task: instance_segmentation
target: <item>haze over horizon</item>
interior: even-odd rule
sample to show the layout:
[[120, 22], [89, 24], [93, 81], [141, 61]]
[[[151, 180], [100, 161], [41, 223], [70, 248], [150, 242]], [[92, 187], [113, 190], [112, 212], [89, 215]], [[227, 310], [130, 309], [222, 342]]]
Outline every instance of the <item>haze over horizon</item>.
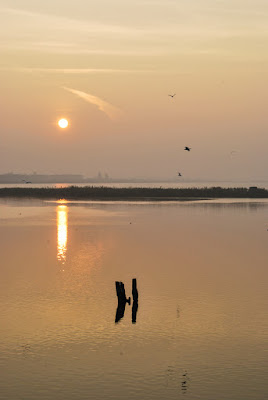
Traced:
[[[268, 179], [268, 160], [266, 152], [268, 144], [267, 90], [268, 60], [266, 49], [268, 45], [268, 2], [264, 0], [192, 0], [131, 0], [127, 2], [120, 0], [77, 1], [49, 0], [42, 4], [33, 0], [0, 0], [0, 17], [1, 90], [0, 97], [0, 174], [9, 172], [55, 174], [68, 173], [96, 176], [99, 170], [106, 172], [113, 178], [144, 177], [171, 179], [180, 171], [185, 179], [210, 179], [214, 180], [233, 179]], [[57, 123], [60, 118], [66, 118], [69, 122], [68, 128], [60, 129]], [[191, 152], [184, 151], [184, 146], [191, 146]], [[174, 98], [167, 96], [176, 93]]]

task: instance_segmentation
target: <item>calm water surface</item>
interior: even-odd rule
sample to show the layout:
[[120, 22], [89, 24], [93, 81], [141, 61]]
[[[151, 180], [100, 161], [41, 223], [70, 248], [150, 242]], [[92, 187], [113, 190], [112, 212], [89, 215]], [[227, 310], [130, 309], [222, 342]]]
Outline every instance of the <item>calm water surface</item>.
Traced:
[[[0, 399], [11, 400], [101, 400], [142, 399], [263, 400], [268, 398], [268, 289], [268, 201], [226, 201], [163, 203], [63, 202], [0, 200], [0, 320]], [[127, 296], [131, 296], [131, 278], [137, 278], [139, 301], [136, 323], [132, 323], [132, 305], [126, 305], [124, 317], [116, 325], [115, 320], [117, 305], [115, 280], [124, 281]]]

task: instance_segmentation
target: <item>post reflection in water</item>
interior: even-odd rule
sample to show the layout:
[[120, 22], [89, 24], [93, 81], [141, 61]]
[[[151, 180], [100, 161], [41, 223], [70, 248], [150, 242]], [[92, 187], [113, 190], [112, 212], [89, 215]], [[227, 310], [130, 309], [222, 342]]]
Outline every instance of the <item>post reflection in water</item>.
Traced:
[[64, 201], [60, 201], [60, 203], [62, 203], [57, 206], [57, 258], [63, 265], [66, 261], [67, 244], [68, 232], [68, 208], [66, 205], [62, 204]]

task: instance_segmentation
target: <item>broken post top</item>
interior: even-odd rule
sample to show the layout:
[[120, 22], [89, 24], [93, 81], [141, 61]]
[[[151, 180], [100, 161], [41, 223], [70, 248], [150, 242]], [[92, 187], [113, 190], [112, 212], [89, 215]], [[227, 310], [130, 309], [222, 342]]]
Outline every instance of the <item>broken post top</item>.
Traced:
[[125, 292], [124, 284], [121, 282], [116, 281], [115, 283], [116, 285], [116, 290], [118, 298], [118, 303], [124, 303], [128, 302], [130, 305], [130, 296], [127, 300]]
[[[128, 302], [130, 305], [130, 297], [127, 299], [126, 297], [125, 290], [123, 282], [119, 281], [116, 281], [115, 283], [116, 287], [116, 291], [119, 303], [122, 302]], [[133, 278], [132, 281], [132, 291], [133, 301], [136, 302], [138, 301], [138, 297], [137, 282], [136, 278]]]

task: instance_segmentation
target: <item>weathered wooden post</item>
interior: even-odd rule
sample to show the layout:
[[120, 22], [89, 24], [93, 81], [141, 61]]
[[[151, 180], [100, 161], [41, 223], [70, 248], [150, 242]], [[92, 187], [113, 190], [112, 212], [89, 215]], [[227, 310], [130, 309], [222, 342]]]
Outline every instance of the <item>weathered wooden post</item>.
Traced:
[[126, 302], [130, 304], [130, 296], [127, 300], [125, 292], [124, 284], [121, 282], [116, 281], [115, 283], [116, 285], [116, 290], [118, 298], [118, 303], [121, 303]]
[[133, 279], [132, 280], [132, 292], [133, 300], [134, 302], [138, 302], [138, 296], [137, 285], [136, 278], [135, 278]]
[[124, 317], [125, 307], [126, 303], [125, 302], [123, 303], [118, 303], [117, 310], [116, 309], [115, 323], [117, 323]]
[[121, 318], [123, 318], [125, 310], [125, 307], [126, 303], [130, 304], [130, 296], [128, 299], [126, 298], [124, 284], [121, 282], [116, 281], [115, 283], [116, 287], [116, 291], [118, 299], [118, 305], [116, 313], [115, 321], [116, 323], [120, 321]]
[[132, 279], [132, 294], [133, 298], [132, 315], [132, 323], [136, 323], [136, 318], [138, 307], [138, 296], [137, 285], [136, 278]]
[[117, 281], [115, 282], [116, 286], [116, 291], [118, 299], [118, 303], [122, 302], [124, 299], [125, 295], [123, 294], [124, 290], [122, 289], [122, 285], [125, 286], [120, 282]]

